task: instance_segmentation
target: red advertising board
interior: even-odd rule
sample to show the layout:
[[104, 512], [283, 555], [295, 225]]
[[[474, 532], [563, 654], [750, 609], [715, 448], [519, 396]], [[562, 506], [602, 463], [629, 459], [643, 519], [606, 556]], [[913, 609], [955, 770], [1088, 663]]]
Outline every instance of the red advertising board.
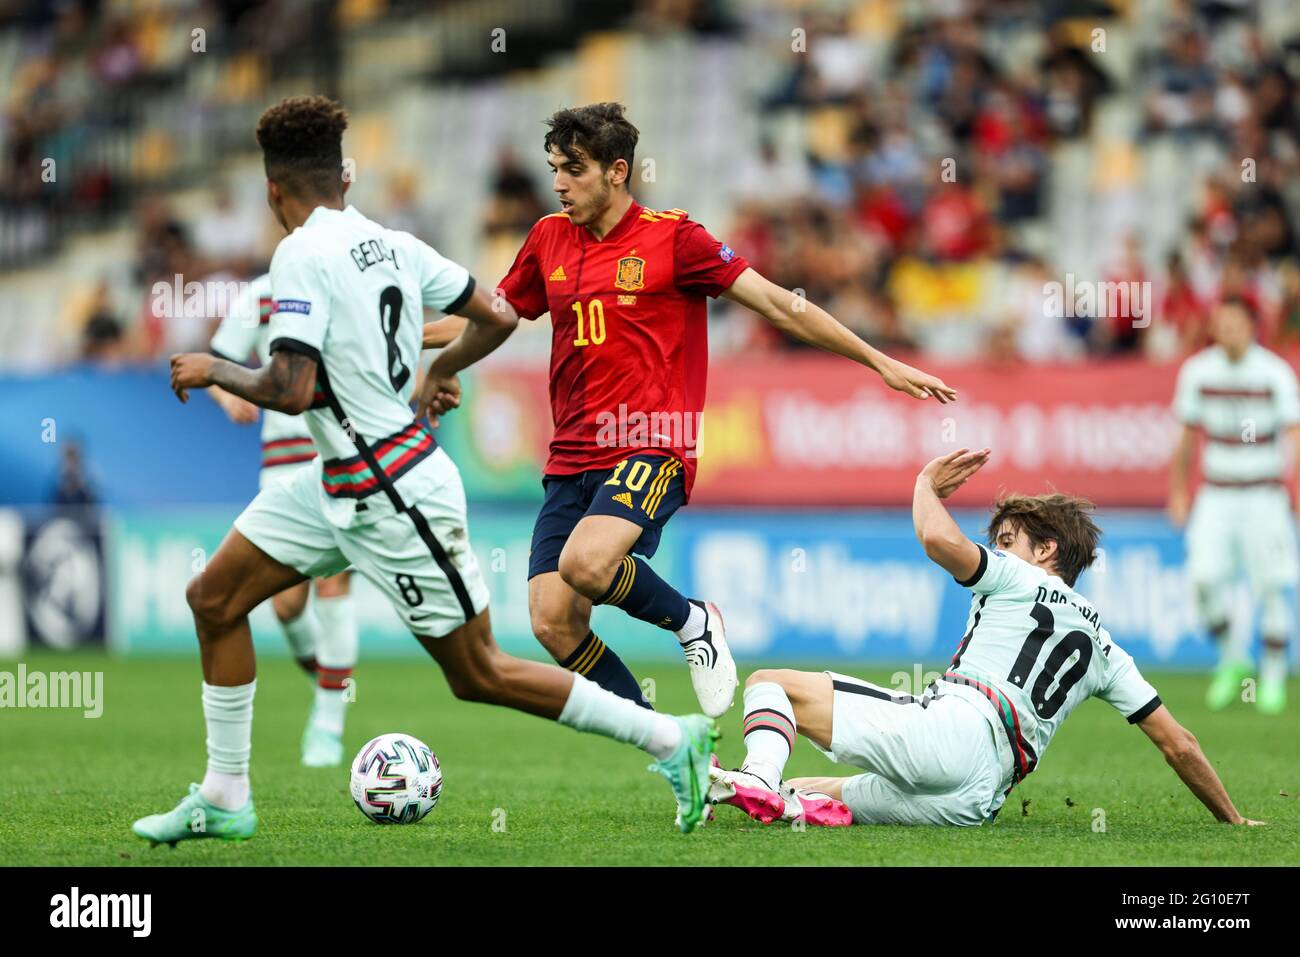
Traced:
[[1006, 489], [1034, 493], [1054, 488], [1113, 505], [1163, 505], [1168, 461], [1177, 432], [1170, 408], [1177, 367], [1129, 361], [1070, 367], [973, 365], [927, 368], [960, 392], [956, 403], [921, 402], [885, 388], [874, 374], [846, 362], [811, 357], [716, 367], [710, 381], [695, 501], [748, 503], [897, 504], [910, 502], [916, 473], [929, 459], [961, 446], [994, 449], [990, 464], [970, 482], [964, 498], [975, 503]]
[[[887, 389], [873, 373], [846, 361], [815, 353], [716, 362], [711, 366], [693, 502], [703, 504], [846, 505], [899, 505], [909, 503], [916, 472], [931, 458], [960, 446], [993, 448], [993, 459], [960, 496], [964, 503], [981, 503], [1003, 490], [1034, 493], [1055, 489], [1085, 496], [1108, 506], [1162, 506], [1166, 500], [1168, 462], [1178, 430], [1170, 409], [1178, 365], [1124, 359], [1069, 366], [973, 364], [925, 367], [959, 390], [957, 402], [918, 401]], [[496, 367], [480, 375], [479, 395], [516, 395], [510, 416], [523, 430], [540, 467], [551, 430], [543, 370]]]

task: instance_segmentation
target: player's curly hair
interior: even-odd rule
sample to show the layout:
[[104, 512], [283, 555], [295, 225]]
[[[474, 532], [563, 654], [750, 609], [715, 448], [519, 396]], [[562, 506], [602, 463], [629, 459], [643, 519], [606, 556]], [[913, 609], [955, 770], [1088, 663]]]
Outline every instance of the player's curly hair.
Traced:
[[1072, 588], [1080, 573], [1093, 564], [1102, 532], [1090, 514], [1095, 508], [1094, 503], [1085, 498], [1056, 493], [1033, 496], [1013, 494], [1003, 496], [995, 503], [987, 530], [988, 544], [995, 547], [998, 533], [1008, 521], [1013, 529], [1023, 529], [1031, 545], [1037, 546], [1047, 541], [1058, 543], [1055, 564], [1058, 576]]
[[616, 102], [603, 102], [580, 107], [561, 109], [546, 120], [549, 129], [544, 140], [544, 148], [548, 153], [554, 148], [571, 160], [576, 159], [575, 147], [606, 169], [618, 159], [625, 159], [630, 171], [640, 132], [626, 117], [623, 105]]
[[343, 177], [341, 140], [348, 123], [347, 113], [339, 104], [324, 95], [288, 97], [268, 109], [260, 117], [256, 130], [257, 140], [263, 151], [266, 175], [292, 194], [332, 198], [341, 195]]

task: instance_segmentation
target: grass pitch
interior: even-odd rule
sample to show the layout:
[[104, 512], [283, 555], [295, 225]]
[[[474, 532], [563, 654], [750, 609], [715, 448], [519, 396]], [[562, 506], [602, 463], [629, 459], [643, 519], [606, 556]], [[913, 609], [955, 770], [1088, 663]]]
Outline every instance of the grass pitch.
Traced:
[[[135, 817], [171, 808], [204, 771], [198, 661], [43, 655], [25, 657], [28, 670], [104, 672], [104, 711], [97, 720], [73, 710], [0, 710], [0, 865], [736, 865], [1300, 865], [1300, 681], [1291, 684], [1292, 712], [1268, 719], [1244, 703], [1213, 715], [1201, 703], [1206, 676], [1174, 673], [1148, 674], [1175, 715], [1196, 734], [1243, 814], [1269, 823], [1265, 829], [1218, 826], [1178, 780], [1143, 734], [1102, 702], [1087, 701], [1066, 723], [1036, 772], [1013, 792], [995, 825], [972, 829], [869, 826], [829, 830], [758, 826], [730, 807], [717, 808], [717, 820], [691, 836], [676, 833], [668, 786], [645, 770], [650, 759], [635, 750], [505, 710], [454, 701], [434, 664], [423, 661], [361, 661], [346, 737], [348, 757], [374, 734], [402, 730], [424, 739], [440, 757], [446, 782], [438, 806], [421, 824], [384, 828], [364, 820], [347, 795], [347, 768], [319, 770], [300, 767], [297, 750], [311, 695], [308, 682], [289, 661], [261, 661], [255, 711], [252, 783], [261, 823], [256, 839], [240, 845], [207, 839], [151, 849], [128, 830]], [[639, 677], [656, 679], [659, 709], [687, 712], [695, 707], [685, 668], [656, 663], [632, 669]], [[721, 760], [730, 767], [742, 757], [739, 704], [722, 720]], [[833, 773], [835, 767], [802, 740], [788, 768], [791, 775]], [[849, 669], [886, 685], [892, 668]]]

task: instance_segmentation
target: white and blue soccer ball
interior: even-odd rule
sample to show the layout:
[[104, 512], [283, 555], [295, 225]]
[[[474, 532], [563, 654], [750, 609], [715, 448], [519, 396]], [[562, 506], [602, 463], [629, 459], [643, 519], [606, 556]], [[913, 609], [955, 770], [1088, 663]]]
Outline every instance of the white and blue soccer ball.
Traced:
[[422, 820], [436, 805], [442, 788], [442, 775], [437, 757], [425, 743], [409, 734], [387, 733], [372, 739], [358, 752], [351, 766], [350, 783], [351, 794], [357, 806], [371, 821], [382, 824], [411, 824]]

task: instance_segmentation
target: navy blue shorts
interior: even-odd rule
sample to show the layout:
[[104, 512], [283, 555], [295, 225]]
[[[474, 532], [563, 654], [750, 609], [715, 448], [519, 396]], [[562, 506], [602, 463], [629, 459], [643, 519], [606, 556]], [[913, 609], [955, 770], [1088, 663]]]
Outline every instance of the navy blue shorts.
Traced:
[[558, 570], [559, 556], [572, 531], [581, 519], [589, 515], [614, 515], [635, 523], [644, 529], [630, 551], [650, 558], [657, 550], [663, 527], [671, 516], [685, 502], [685, 468], [679, 460], [659, 453], [642, 453], [629, 456], [609, 469], [600, 469], [569, 475], [552, 475], [543, 477], [545, 497], [534, 527], [530, 551], [528, 577]]

